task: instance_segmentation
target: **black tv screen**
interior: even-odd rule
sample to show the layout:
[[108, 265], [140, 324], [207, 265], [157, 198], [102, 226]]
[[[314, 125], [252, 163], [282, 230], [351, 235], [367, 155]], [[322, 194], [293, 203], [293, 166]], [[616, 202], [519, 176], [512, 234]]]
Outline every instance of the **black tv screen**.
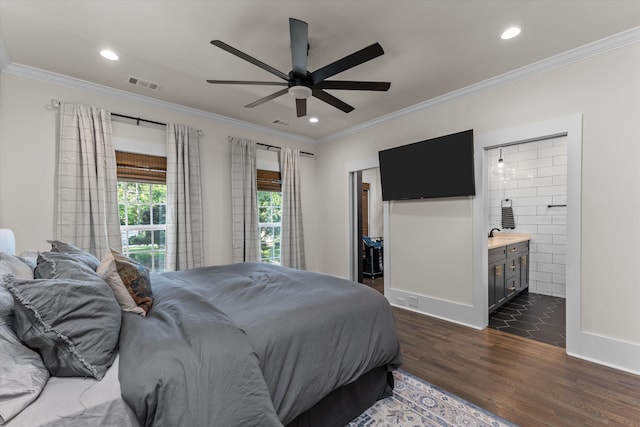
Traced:
[[379, 158], [382, 192], [383, 201], [429, 198], [454, 197], [475, 195], [473, 129], [457, 133], [385, 150], [379, 151]]

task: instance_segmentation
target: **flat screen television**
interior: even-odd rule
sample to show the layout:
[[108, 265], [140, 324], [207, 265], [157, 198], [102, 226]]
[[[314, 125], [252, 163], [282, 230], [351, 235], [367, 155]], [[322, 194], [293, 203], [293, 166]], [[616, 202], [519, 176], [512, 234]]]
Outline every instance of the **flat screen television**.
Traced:
[[390, 149], [379, 151], [379, 159], [383, 201], [431, 198], [454, 197], [475, 195], [473, 129], [466, 131], [422, 141]]

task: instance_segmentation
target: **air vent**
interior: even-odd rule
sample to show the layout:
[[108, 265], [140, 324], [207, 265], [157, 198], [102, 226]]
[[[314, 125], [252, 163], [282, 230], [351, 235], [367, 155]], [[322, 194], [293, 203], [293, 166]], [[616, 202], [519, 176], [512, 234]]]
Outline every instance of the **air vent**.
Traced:
[[160, 86], [159, 84], [148, 80], [133, 76], [129, 75], [128, 78], [128, 83], [134, 85], [144, 88], [154, 90], [158, 90]]
[[274, 120], [273, 123], [276, 124], [283, 126], [289, 126], [289, 123], [285, 122], [281, 120]]

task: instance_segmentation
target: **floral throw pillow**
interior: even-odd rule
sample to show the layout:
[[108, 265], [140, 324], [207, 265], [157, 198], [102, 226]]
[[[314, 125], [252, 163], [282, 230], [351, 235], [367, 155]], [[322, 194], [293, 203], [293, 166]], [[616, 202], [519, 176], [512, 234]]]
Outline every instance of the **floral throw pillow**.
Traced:
[[97, 272], [111, 287], [122, 310], [136, 313], [145, 316], [150, 309], [153, 303], [153, 296], [148, 269], [144, 266], [112, 249], [109, 253], [104, 257], [98, 267]]

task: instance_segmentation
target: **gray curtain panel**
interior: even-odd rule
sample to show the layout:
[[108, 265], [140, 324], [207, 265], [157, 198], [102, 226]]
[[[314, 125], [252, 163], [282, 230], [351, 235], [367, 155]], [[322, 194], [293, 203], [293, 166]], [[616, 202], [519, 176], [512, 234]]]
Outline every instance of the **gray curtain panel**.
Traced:
[[281, 254], [281, 265], [298, 269], [305, 269], [305, 261], [303, 227], [301, 195], [300, 164], [300, 150], [283, 147], [280, 152], [280, 161], [282, 185], [282, 205]]
[[260, 254], [257, 197], [256, 143], [250, 140], [234, 137], [227, 137], [232, 147], [231, 179], [232, 191], [232, 230], [233, 262], [260, 261]]
[[121, 239], [117, 195], [116, 159], [111, 137], [112, 135], [111, 114], [103, 109], [61, 102], [60, 111], [60, 134], [58, 160], [57, 189], [57, 237], [99, 257], [105, 254], [111, 248], [121, 251]]
[[172, 271], [196, 268], [203, 265], [203, 231], [200, 172], [198, 130], [182, 125], [168, 124], [166, 129], [167, 141], [167, 172], [166, 176], [167, 188], [166, 241], [165, 271]]

